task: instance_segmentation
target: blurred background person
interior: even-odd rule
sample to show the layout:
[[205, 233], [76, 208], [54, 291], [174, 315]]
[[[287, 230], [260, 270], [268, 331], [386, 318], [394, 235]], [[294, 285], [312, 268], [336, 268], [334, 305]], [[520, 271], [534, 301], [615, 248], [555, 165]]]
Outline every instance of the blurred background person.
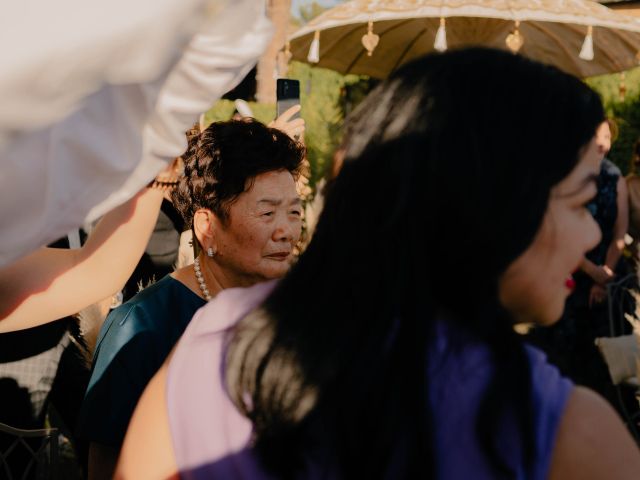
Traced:
[[631, 259], [633, 266], [637, 272], [638, 266], [639, 255], [638, 247], [640, 240], [640, 178], [638, 169], [640, 168], [640, 138], [634, 144], [629, 164], [629, 173], [626, 178], [629, 204], [628, 203], [629, 213], [629, 225], [628, 232], [631, 237], [632, 241], [629, 248], [632, 255]]
[[[119, 291], [138, 260], [148, 239], [167, 185], [177, 183], [177, 173], [173, 166], [132, 199], [106, 215], [91, 233], [83, 246], [79, 245], [84, 236], [78, 231], [0, 270], [0, 294], [2, 298], [0, 328], [0, 397], [4, 399], [0, 421], [14, 428], [37, 429], [50, 425], [56, 426], [72, 444], [74, 451], [61, 456], [65, 462], [61, 475], [86, 471], [88, 444], [74, 436], [79, 411], [89, 380], [91, 358], [95, 344], [94, 331], [100, 327], [115, 297], [114, 292]], [[15, 455], [10, 457], [9, 467], [21, 472], [30, 458], [19, 459]]]

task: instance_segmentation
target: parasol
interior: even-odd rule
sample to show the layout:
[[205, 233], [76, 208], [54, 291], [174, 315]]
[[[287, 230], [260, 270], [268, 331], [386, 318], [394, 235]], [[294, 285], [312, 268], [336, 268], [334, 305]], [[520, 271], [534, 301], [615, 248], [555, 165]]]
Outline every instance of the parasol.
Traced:
[[306, 61], [344, 73], [354, 73], [383, 78], [403, 63], [434, 50], [477, 45], [511, 50], [545, 63], [549, 63], [577, 76], [584, 77], [627, 70], [637, 65], [640, 48], [640, 20], [614, 11], [594, 1], [583, 0], [351, 0], [328, 10], [294, 33], [289, 39], [285, 54], [296, 60]]

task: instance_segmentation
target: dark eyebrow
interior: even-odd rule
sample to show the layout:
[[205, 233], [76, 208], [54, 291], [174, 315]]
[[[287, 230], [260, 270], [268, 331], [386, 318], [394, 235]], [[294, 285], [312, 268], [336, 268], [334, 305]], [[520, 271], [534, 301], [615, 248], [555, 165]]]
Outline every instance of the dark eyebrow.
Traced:
[[256, 202], [259, 204], [265, 203], [273, 206], [277, 206], [281, 204], [282, 203], [281, 200], [274, 199], [270, 198], [262, 198], [264, 199], [260, 199]]
[[[282, 200], [271, 198], [262, 198], [257, 201], [258, 204], [267, 204], [271, 206], [278, 206], [282, 204]], [[298, 197], [294, 197], [289, 203], [289, 205], [296, 205], [301, 204], [301, 199]]]
[[562, 198], [571, 197], [578, 195], [587, 187], [592, 184], [597, 184], [598, 176], [599, 178], [599, 173], [592, 172], [586, 177], [585, 177], [577, 188], [571, 192], [565, 193], [559, 196]]

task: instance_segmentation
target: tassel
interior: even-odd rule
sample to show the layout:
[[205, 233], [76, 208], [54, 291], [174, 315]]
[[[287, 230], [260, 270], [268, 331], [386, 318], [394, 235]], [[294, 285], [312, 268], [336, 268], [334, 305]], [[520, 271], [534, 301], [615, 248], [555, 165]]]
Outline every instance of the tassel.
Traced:
[[366, 34], [362, 37], [361, 41], [363, 45], [367, 51], [367, 56], [371, 57], [374, 50], [379, 42], [379, 35], [373, 33], [373, 22], [369, 20], [368, 25], [368, 29]]
[[443, 52], [447, 50], [446, 29], [445, 20], [442, 16], [440, 19], [440, 25], [437, 31], [434, 44], [434, 49], [440, 52]]
[[507, 47], [511, 52], [515, 54], [519, 52], [524, 43], [524, 38], [519, 31], [520, 21], [516, 19], [514, 29], [506, 38], [505, 41]]
[[579, 58], [584, 59], [582, 60], [590, 61], [594, 59], [593, 41], [593, 35], [592, 37], [593, 30], [592, 26], [588, 26], [588, 30], [582, 46], [581, 50], [579, 54]]
[[307, 59], [310, 63], [318, 63], [320, 58], [319, 55], [319, 50], [320, 44], [319, 46], [320, 33], [319, 31], [315, 31], [313, 40], [310, 47]]

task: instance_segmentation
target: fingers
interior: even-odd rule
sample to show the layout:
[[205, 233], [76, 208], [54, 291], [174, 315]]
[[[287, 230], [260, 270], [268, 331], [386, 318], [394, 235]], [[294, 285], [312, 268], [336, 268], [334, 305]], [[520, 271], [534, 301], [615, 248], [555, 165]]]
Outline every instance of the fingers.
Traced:
[[596, 304], [600, 304], [604, 302], [606, 298], [606, 292], [599, 288], [593, 288], [590, 290], [589, 297], [589, 307], [591, 307]]
[[291, 118], [292, 117], [301, 110], [301, 106], [302, 105], [298, 104], [291, 107], [281, 114], [275, 121], [276, 125], [279, 122], [288, 122]]
[[290, 119], [299, 112], [301, 108], [300, 104], [292, 106], [273, 121], [268, 124], [269, 127], [279, 129], [295, 140], [300, 141], [304, 138], [305, 126], [305, 122], [303, 118], [299, 117], [292, 120]]
[[[293, 138], [297, 136], [301, 136], [305, 130], [305, 121], [301, 118], [299, 118], [289, 122], [280, 129], [286, 133]], [[280, 127], [275, 127], [278, 128]]]
[[177, 181], [182, 174], [184, 167], [184, 163], [181, 157], [177, 157], [172, 161], [167, 163], [166, 167], [161, 170], [156, 176], [156, 180], [168, 182], [172, 182]]
[[295, 139], [302, 137], [305, 131], [306, 125], [304, 119], [298, 118], [285, 122], [281, 122], [282, 116], [268, 126], [276, 128], [282, 131], [292, 138]]

